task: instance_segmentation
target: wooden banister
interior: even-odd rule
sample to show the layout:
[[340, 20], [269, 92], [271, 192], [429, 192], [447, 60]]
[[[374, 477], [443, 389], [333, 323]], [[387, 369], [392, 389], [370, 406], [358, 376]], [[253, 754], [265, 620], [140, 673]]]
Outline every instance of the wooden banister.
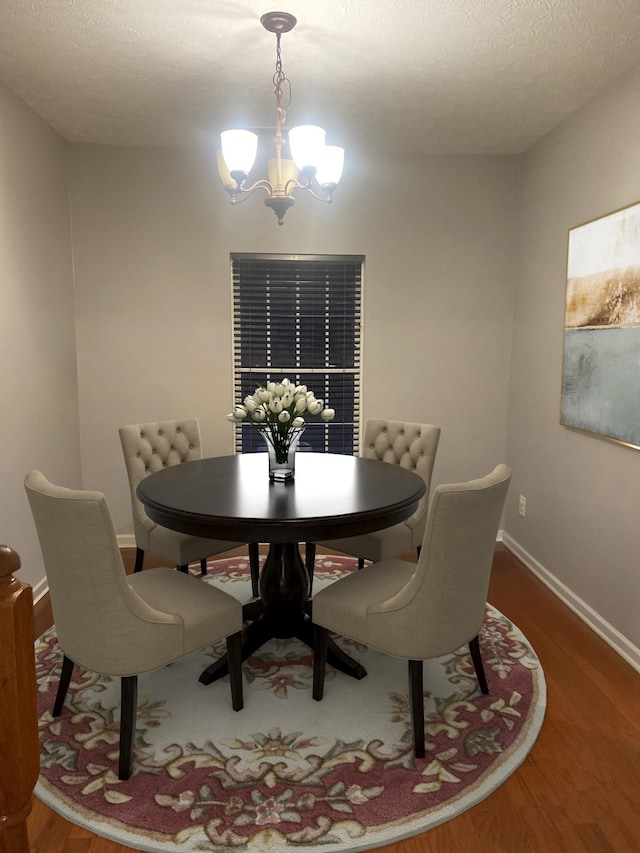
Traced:
[[13, 574], [21, 565], [19, 555], [7, 546], [0, 545], [0, 853], [29, 853], [26, 819], [31, 810], [32, 796], [39, 772], [39, 747], [34, 645], [34, 630], [32, 588], [14, 579]]

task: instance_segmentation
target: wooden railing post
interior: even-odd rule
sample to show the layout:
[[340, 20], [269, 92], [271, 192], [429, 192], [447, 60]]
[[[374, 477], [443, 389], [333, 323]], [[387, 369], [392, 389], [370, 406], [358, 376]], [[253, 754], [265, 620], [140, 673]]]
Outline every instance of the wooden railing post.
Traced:
[[0, 853], [30, 853], [26, 821], [31, 809], [32, 795], [39, 773], [39, 747], [34, 645], [34, 629], [32, 588], [16, 580], [12, 575], [21, 566], [18, 554], [8, 547], [0, 544]]

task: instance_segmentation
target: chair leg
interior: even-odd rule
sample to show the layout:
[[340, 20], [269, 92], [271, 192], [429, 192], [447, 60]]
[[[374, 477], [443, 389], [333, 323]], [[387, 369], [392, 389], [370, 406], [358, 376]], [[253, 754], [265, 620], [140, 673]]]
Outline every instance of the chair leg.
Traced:
[[126, 780], [130, 778], [131, 772], [132, 758], [137, 710], [137, 676], [121, 676], [121, 713], [119, 759], [119, 771], [118, 776], [120, 780]]
[[489, 691], [485, 673], [479, 645], [479, 638], [477, 634], [469, 643], [470, 652], [475, 671], [482, 693], [486, 695]]
[[134, 574], [142, 570], [144, 559], [145, 554], [144, 550], [137, 547], [136, 550], [136, 554], [134, 568]]
[[58, 686], [52, 714], [55, 718], [60, 715], [70, 682], [74, 667], [74, 662], [64, 654], [61, 674]]
[[259, 561], [259, 542], [253, 542], [248, 544], [250, 568], [252, 592], [253, 597], [259, 597], [259, 572], [260, 568]]
[[204, 558], [200, 560], [201, 572], [201, 576], [203, 576], [207, 575], [207, 560], [208, 559]]
[[329, 636], [328, 629], [314, 624], [313, 672], [313, 699], [317, 701], [322, 700], [323, 695]]
[[226, 641], [232, 703], [232, 706], [235, 711], [243, 710], [243, 693], [241, 660], [241, 640], [242, 632], [236, 632], [235, 634], [228, 636]]
[[186, 574], [188, 574], [189, 570], [189, 565], [187, 564], [182, 564], [184, 565], [180, 565], [176, 566], [177, 570], [178, 570]]
[[416, 545], [416, 550], [417, 558], [419, 559], [422, 547], [423, 546], [419, 545], [417, 547]]
[[423, 758], [425, 754], [424, 715], [423, 682], [423, 662], [420, 660], [409, 660], [408, 664], [409, 674], [409, 688], [411, 712], [414, 746], [415, 758]]
[[311, 597], [312, 591], [314, 574], [316, 551], [316, 543], [305, 542], [305, 564], [309, 579], [309, 597]]
[[361, 557], [359, 557], [358, 560], [358, 570], [360, 570], [364, 568], [365, 563], [365, 559]]

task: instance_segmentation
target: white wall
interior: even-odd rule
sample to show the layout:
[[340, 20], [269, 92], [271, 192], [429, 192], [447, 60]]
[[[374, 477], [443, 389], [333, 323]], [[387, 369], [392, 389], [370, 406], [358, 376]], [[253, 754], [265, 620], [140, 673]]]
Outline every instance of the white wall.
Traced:
[[[640, 109], [640, 69], [636, 69], [551, 133], [524, 156], [521, 266], [517, 281], [508, 430], [508, 458], [514, 472], [506, 521], [507, 533], [547, 580], [588, 616], [606, 623], [600, 626], [606, 636], [612, 626], [614, 642], [623, 646], [626, 640], [640, 648], [640, 454], [635, 450], [559, 426], [567, 243], [568, 229], [640, 199]], [[516, 495], [526, 495], [527, 517], [517, 516]]]
[[368, 161], [355, 150], [332, 207], [302, 197], [280, 228], [259, 194], [232, 210], [216, 173], [213, 156], [206, 153], [71, 145], [70, 180], [73, 221], [83, 478], [86, 487], [103, 490], [109, 497], [118, 533], [131, 531], [131, 510], [117, 429], [121, 424], [180, 416], [199, 417], [206, 455], [231, 453], [232, 431], [224, 416], [232, 408], [231, 297], [229, 258], [231, 251], [365, 254], [363, 414], [435, 423], [444, 428], [434, 474], [437, 483], [482, 475], [506, 457], [507, 398], [519, 183], [517, 158], [431, 157], [395, 165], [391, 160]]
[[76, 358], [70, 224], [67, 185], [66, 145], [57, 134], [6, 89], [0, 86], [0, 333], [0, 396], [3, 412], [0, 421], [0, 541], [17, 551], [23, 564], [17, 578], [38, 588], [45, 572], [23, 484], [26, 472], [39, 467], [51, 480], [76, 488], [81, 486]]

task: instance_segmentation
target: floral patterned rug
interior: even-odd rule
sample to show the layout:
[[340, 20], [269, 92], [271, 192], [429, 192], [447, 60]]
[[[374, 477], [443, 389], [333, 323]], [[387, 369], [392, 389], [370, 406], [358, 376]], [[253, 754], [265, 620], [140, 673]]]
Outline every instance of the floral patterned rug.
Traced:
[[[427, 757], [416, 761], [412, 752], [406, 663], [341, 638], [337, 641], [364, 665], [369, 674], [361, 682], [328, 668], [323, 702], [311, 700], [312, 652], [297, 640], [273, 640], [243, 663], [245, 708], [237, 714], [231, 710], [228, 678], [204, 687], [198, 680], [199, 673], [224, 650], [224, 643], [139, 678], [135, 757], [131, 780], [117, 779], [119, 724], [119, 681], [76, 668], [61, 717], [50, 716], [62, 659], [53, 627], [36, 642], [41, 742], [41, 774], [35, 793], [41, 800], [73, 822], [135, 849], [176, 853], [303, 850], [307, 853], [334, 853], [371, 849], [424, 831], [464, 811], [491, 793], [519, 766], [533, 746], [545, 714], [545, 680], [538, 660], [523, 634], [500, 613], [488, 605], [480, 643], [491, 694], [481, 695], [467, 649], [425, 664], [425, 714]], [[245, 557], [211, 561], [206, 582], [218, 584], [244, 602], [250, 598], [249, 567]], [[351, 558], [319, 556], [314, 584], [318, 589], [356, 567]]]

